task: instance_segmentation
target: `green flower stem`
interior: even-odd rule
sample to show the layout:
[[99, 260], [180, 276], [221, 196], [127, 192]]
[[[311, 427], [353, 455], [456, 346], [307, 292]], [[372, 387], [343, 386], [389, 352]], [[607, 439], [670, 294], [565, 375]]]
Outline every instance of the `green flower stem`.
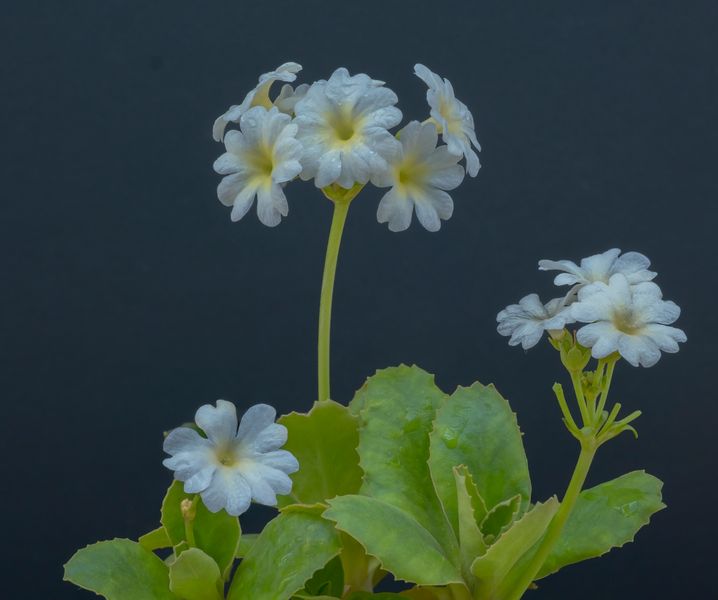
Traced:
[[581, 379], [581, 371], [575, 370], [571, 370], [569, 371], [575, 394], [584, 426], [588, 426], [591, 422], [591, 418], [589, 413], [584, 394]]
[[606, 372], [605, 379], [602, 383], [602, 391], [598, 406], [596, 410], [596, 418], [599, 420], [606, 405], [607, 398], [609, 393], [616, 364], [620, 356], [615, 355], [606, 359]]
[[506, 596], [505, 600], [519, 600], [530, 586], [559, 539], [563, 529], [572, 511], [585, 482], [597, 448], [593, 437], [585, 438], [581, 445], [581, 451], [571, 479], [561, 504], [535, 554], [515, 588]]

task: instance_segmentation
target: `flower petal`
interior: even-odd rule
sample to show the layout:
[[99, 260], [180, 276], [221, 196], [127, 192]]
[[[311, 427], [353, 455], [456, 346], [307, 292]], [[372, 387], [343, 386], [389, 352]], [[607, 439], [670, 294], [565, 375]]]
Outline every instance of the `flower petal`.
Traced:
[[233, 403], [221, 399], [216, 401], [216, 407], [209, 404], [204, 405], [199, 408], [195, 415], [195, 421], [200, 428], [204, 431], [210, 441], [216, 444], [220, 444], [234, 440], [237, 433], [237, 419], [236, 408]]

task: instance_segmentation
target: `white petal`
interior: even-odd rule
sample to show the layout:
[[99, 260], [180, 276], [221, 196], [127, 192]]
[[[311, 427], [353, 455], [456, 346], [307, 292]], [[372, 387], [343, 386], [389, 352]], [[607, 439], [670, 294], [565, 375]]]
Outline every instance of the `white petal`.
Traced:
[[238, 221], [245, 216], [253, 204], [256, 193], [256, 187], [251, 185], [245, 185], [233, 200], [233, 209], [231, 213], [231, 220], [234, 222]]
[[199, 493], [208, 488], [211, 483], [212, 479], [217, 468], [217, 464], [208, 464], [194, 473], [191, 477], [184, 479], [184, 491], [189, 494]]
[[252, 499], [257, 502], [264, 505], [273, 506], [277, 504], [276, 494], [273, 488], [263, 476], [268, 469], [262, 467], [262, 465], [255, 463], [249, 463], [241, 467], [242, 475], [250, 486]]
[[249, 408], [242, 417], [236, 438], [240, 441], [244, 441], [251, 443], [260, 432], [274, 423], [276, 416], [276, 411], [272, 406], [265, 404], [256, 404]]
[[221, 468], [216, 471], [208, 488], [201, 493], [202, 501], [211, 512], [218, 512], [224, 508], [231, 516], [238, 516], [244, 513], [249, 508], [251, 501], [251, 490], [249, 485], [237, 469]]
[[426, 181], [432, 186], [442, 190], [452, 190], [459, 186], [463, 180], [464, 176], [464, 169], [459, 165], [453, 165], [453, 166], [434, 171]]
[[584, 326], [577, 331], [576, 338], [580, 344], [586, 347], [592, 348], [592, 354], [594, 358], [604, 358], [614, 352], [618, 349], [618, 341], [621, 335], [610, 322], [600, 321], [602, 322], [592, 323]]
[[442, 190], [430, 188], [426, 190], [424, 197], [415, 199], [415, 209], [417, 217], [421, 224], [429, 231], [435, 232], [439, 230], [441, 225], [440, 219], [446, 219], [450, 218], [453, 212], [453, 202], [449, 194]]
[[257, 196], [257, 212], [260, 222], [269, 227], [274, 227], [280, 223], [282, 216], [288, 215], [288, 205], [285, 194], [278, 184], [274, 183], [269, 186], [263, 186], [258, 189]]
[[413, 203], [409, 198], [397, 192], [395, 188], [393, 188], [383, 196], [379, 204], [377, 211], [377, 219], [379, 223], [387, 223], [390, 231], [397, 232], [406, 230], [411, 224], [413, 209]]
[[276, 450], [285, 444], [287, 440], [288, 432], [285, 426], [273, 423], [269, 425], [252, 437], [244, 439], [244, 444], [254, 452], [259, 454]]
[[200, 428], [204, 431], [210, 441], [216, 444], [221, 444], [234, 439], [237, 433], [237, 420], [236, 407], [230, 402], [223, 400], [217, 400], [216, 407], [209, 404], [201, 406], [197, 411], [195, 415], [195, 421]]
[[171, 455], [181, 452], [188, 452], [196, 450], [201, 450], [210, 447], [210, 442], [193, 429], [186, 427], [179, 427], [169, 432], [163, 443], [163, 451]]
[[299, 463], [293, 454], [285, 450], [276, 450], [274, 451], [266, 452], [256, 456], [254, 460], [260, 462], [266, 466], [283, 472], [288, 474], [296, 472], [299, 468]]

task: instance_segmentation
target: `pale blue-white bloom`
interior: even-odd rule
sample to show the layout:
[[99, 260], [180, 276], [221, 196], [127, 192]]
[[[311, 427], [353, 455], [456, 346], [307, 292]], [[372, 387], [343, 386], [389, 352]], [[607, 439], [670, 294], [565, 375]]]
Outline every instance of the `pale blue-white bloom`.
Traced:
[[248, 509], [252, 500], [263, 505], [276, 506], [277, 496], [290, 494], [292, 484], [289, 474], [298, 471], [298, 461], [290, 452], [280, 449], [287, 441], [287, 428], [275, 423], [276, 411], [269, 405], [257, 404], [247, 410], [238, 426], [235, 404], [219, 399], [214, 407], [209, 404], [201, 406], [196, 412], [195, 421], [207, 437], [188, 427], [180, 427], [171, 431], [165, 439], [163, 449], [172, 456], [162, 463], [174, 472], [174, 478], [184, 483], [184, 491], [189, 494], [199, 493], [205, 506], [214, 513], [224, 509], [231, 515], [238, 516]]
[[670, 326], [680, 316], [680, 308], [673, 302], [663, 300], [660, 288], [654, 282], [642, 281], [633, 285], [624, 273], [614, 273], [607, 283], [600, 281], [582, 287], [578, 293], [578, 301], [570, 306], [571, 316], [577, 321], [587, 324], [577, 331], [576, 336], [579, 343], [592, 349], [593, 358], [605, 358], [616, 351], [634, 366], [650, 367], [660, 360], [661, 352], [674, 353], [679, 351], [678, 343], [687, 341], [686, 334], [680, 329]]
[[400, 150], [400, 144], [388, 130], [400, 122], [403, 113], [394, 105], [399, 101], [394, 92], [383, 86], [383, 82], [372, 79], [365, 74], [352, 75], [343, 67], [334, 71], [330, 78], [314, 82], [295, 106], [295, 122], [299, 128], [297, 136], [304, 146], [301, 179], [308, 180], [314, 178], [316, 187], [322, 188], [334, 183], [346, 189], [352, 188], [355, 183], [364, 184], [387, 171], [391, 160]]
[[390, 231], [401, 231], [409, 228], [414, 210], [420, 223], [429, 231], [438, 231], [441, 226], [441, 220], [449, 219], [453, 212], [453, 201], [447, 191], [456, 188], [464, 179], [464, 170], [458, 163], [460, 157], [451, 154], [446, 146], [437, 147], [438, 133], [434, 124], [412, 121], [396, 134], [401, 143], [401, 151], [393, 161], [386, 172], [375, 177], [373, 183], [379, 187], [392, 187], [381, 199], [378, 207], [377, 218], [380, 223], [387, 223]]
[[[297, 74], [303, 67], [297, 63], [288, 62], [281, 65], [274, 70], [260, 75], [257, 86], [247, 93], [241, 104], [232, 106], [223, 114], [217, 118], [213, 126], [213, 138], [217, 141], [222, 141], [226, 127], [231, 122], [238, 123], [242, 115], [255, 106], [262, 106], [268, 109], [275, 105], [283, 112], [291, 113], [295, 102], [286, 101], [294, 96], [295, 92], [290, 85], [284, 85], [280, 93], [273, 103], [269, 96], [270, 90], [274, 81], [292, 82], [296, 80]], [[300, 86], [296, 91], [300, 96], [307, 89]]]
[[232, 206], [231, 219], [236, 222], [247, 213], [257, 197], [257, 213], [260, 221], [267, 226], [276, 226], [288, 212], [288, 205], [283, 186], [297, 176], [301, 170], [302, 144], [296, 139], [297, 125], [292, 123], [289, 115], [282, 113], [275, 106], [268, 110], [260, 106], [252, 107], [240, 117], [240, 130], [229, 131], [223, 140], [227, 151], [214, 162], [214, 168], [217, 173], [225, 175], [217, 188], [219, 200], [226, 206]]
[[453, 87], [448, 79], [442, 78], [422, 64], [415, 64], [415, 74], [427, 84], [428, 88], [426, 97], [430, 108], [430, 116], [436, 123], [449, 152], [457, 156], [464, 156], [466, 160], [466, 171], [472, 177], [476, 177], [480, 168], [480, 164], [478, 156], [472, 146], [480, 152], [481, 148], [476, 136], [473, 116], [466, 105], [455, 97]]
[[643, 254], [636, 252], [628, 252], [622, 255], [620, 249], [614, 248], [602, 253], [590, 256], [581, 260], [579, 265], [569, 260], [539, 260], [539, 269], [545, 271], [555, 270], [563, 272], [557, 275], [554, 280], [555, 285], [585, 285], [596, 282], [608, 283], [611, 276], [618, 273], [623, 274], [631, 285], [651, 280], [656, 277], [656, 273], [649, 270], [650, 260]]
[[524, 350], [528, 350], [539, 342], [545, 332], [560, 331], [564, 329], [566, 325], [575, 322], [569, 308], [574, 298], [573, 294], [560, 298], [554, 298], [544, 305], [537, 294], [533, 293], [522, 298], [518, 303], [509, 306], [497, 314], [497, 330], [501, 335], [509, 337], [509, 345], [515, 346], [520, 344]]

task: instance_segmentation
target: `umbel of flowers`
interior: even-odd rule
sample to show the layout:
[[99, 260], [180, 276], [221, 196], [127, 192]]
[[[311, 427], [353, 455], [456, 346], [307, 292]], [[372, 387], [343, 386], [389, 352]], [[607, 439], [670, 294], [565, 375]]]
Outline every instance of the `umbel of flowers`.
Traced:
[[[529, 468], [515, 414], [493, 385], [474, 384], [447, 393], [436, 386], [432, 375], [413, 365], [376, 371], [346, 404], [330, 400], [329, 349], [332, 292], [342, 232], [350, 204], [367, 183], [388, 189], [377, 206], [377, 219], [395, 232], [409, 228], [414, 212], [424, 228], [435, 232], [454, 211], [450, 191], [479, 169], [473, 119], [466, 105], [456, 99], [451, 84], [422, 65], [415, 65], [416, 75], [427, 85], [428, 117], [402, 126], [397, 96], [380, 81], [339, 68], [327, 79], [293, 87], [301, 66], [287, 63], [260, 77], [257, 86], [216, 120], [212, 135], [227, 148], [214, 164], [222, 178], [217, 194], [236, 222], [255, 205], [260, 222], [274, 227], [290, 212], [285, 189], [296, 179], [311, 180], [334, 205], [321, 292], [318, 339], [318, 397], [310, 411], [280, 416], [268, 404], [251, 405], [239, 420], [235, 404], [222, 400], [198, 408], [194, 422], [174, 429], [164, 436], [165, 465], [175, 475], [161, 506], [160, 526], [138, 538], [103, 541], [78, 551], [65, 567], [65, 579], [112, 600], [295, 600], [318, 599], [515, 600], [530, 596], [536, 582], [571, 564], [601, 555], [626, 543], [663, 507], [660, 480], [640, 470], [583, 490], [596, 450], [626, 430], [633, 432], [639, 409], [622, 417], [620, 403], [608, 401], [616, 366], [622, 359], [634, 366], [652, 366], [687, 338], [674, 324], [680, 313], [677, 305], [664, 299], [645, 255], [612, 249], [579, 262], [540, 260], [539, 269], [559, 272], [553, 282], [565, 292], [545, 304], [533, 293], [498, 313], [498, 332], [528, 350], [547, 335], [571, 381], [573, 400], [569, 401], [560, 383], [552, 387], [567, 429], [581, 446], [576, 466], [564, 493], [538, 502], [533, 496]], [[278, 507], [279, 513], [258, 533], [242, 532], [238, 518], [254, 503]], [[401, 592], [376, 592], [388, 575], [405, 584]]]

